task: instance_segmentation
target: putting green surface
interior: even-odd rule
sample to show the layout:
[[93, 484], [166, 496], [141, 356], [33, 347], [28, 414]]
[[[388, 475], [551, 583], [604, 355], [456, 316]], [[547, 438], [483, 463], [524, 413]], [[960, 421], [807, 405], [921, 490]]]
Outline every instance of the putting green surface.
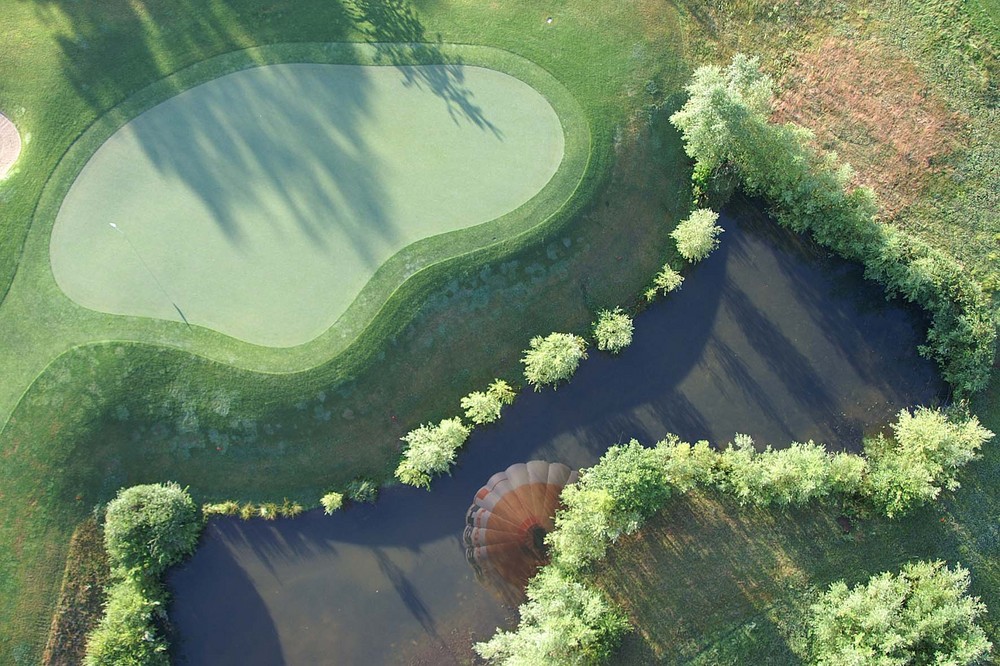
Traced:
[[283, 64], [264, 66], [229, 74], [178, 94], [123, 125], [94, 153], [68, 192], [57, 215], [50, 242], [51, 266], [60, 288], [77, 303], [102, 312], [188, 321], [255, 344], [283, 347], [309, 342], [335, 322], [385, 260], [419, 239], [488, 222], [515, 209], [538, 193], [554, 175], [563, 157], [564, 137], [560, 120], [546, 99], [523, 81], [494, 70], [463, 65], [389, 66]]

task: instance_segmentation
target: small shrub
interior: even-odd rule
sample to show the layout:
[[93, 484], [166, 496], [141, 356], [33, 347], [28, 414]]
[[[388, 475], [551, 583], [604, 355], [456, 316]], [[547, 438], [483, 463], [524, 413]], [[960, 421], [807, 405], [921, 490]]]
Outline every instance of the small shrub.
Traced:
[[499, 419], [502, 405], [499, 399], [487, 392], [475, 391], [466, 396], [461, 399], [461, 406], [465, 412], [465, 416], [471, 421], [476, 424], [486, 424], [491, 423]]
[[900, 574], [883, 573], [873, 577], [866, 584], [849, 589], [843, 581], [834, 583], [812, 608], [809, 623], [811, 662], [817, 666], [839, 666], [843, 664], [876, 664], [889, 666], [913, 664], [983, 664], [993, 648], [983, 630], [975, 621], [987, 610], [978, 598], [967, 596], [969, 573], [960, 567], [950, 570], [941, 562], [917, 562], [904, 566]]
[[241, 505], [239, 509], [239, 515], [241, 519], [248, 520], [257, 516], [258, 514], [258, 508], [252, 503], [248, 502]]
[[619, 308], [612, 311], [604, 310], [599, 313], [598, 320], [594, 325], [594, 334], [597, 341], [597, 346], [599, 350], [617, 353], [632, 343], [634, 327], [632, 319]]
[[453, 463], [458, 449], [463, 445], [471, 430], [457, 417], [443, 420], [436, 426], [425, 424], [410, 432], [402, 438], [408, 445], [394, 475], [402, 482], [413, 486], [429, 488], [430, 480], [433, 475], [447, 472]]
[[489, 386], [487, 390], [487, 394], [492, 396], [501, 402], [502, 405], [509, 405], [513, 403], [517, 393], [509, 383], [502, 379], [495, 379]]
[[322, 496], [320, 503], [322, 506], [326, 515], [331, 515], [343, 507], [344, 499], [344, 495], [341, 493], [332, 491]]
[[690, 262], [695, 263], [704, 259], [719, 245], [718, 237], [724, 230], [716, 224], [719, 215], [710, 209], [697, 209], [689, 217], [678, 225], [671, 234], [677, 245], [678, 252]]
[[362, 503], [374, 503], [377, 498], [379, 490], [378, 484], [371, 480], [362, 478], [353, 480], [347, 484], [346, 490], [346, 494], [349, 499], [355, 502]]
[[684, 280], [683, 276], [672, 268], [670, 264], [665, 264], [660, 271], [654, 278], [653, 287], [646, 291], [645, 296], [648, 301], [653, 301], [659, 292], [666, 295], [680, 288]]
[[240, 505], [236, 501], [228, 500], [223, 502], [206, 504], [202, 505], [202, 514], [207, 517], [220, 515], [225, 516], [230, 516], [238, 514], [240, 510]]
[[485, 392], [474, 392], [461, 399], [461, 406], [465, 411], [466, 418], [478, 425], [491, 423], [499, 419], [502, 407], [511, 404], [516, 396], [514, 389], [505, 381], [501, 379], [495, 379], [488, 387]]
[[293, 518], [301, 514], [304, 509], [302, 505], [287, 498], [284, 498], [282, 503], [279, 508], [279, 514], [284, 517]]
[[552, 333], [545, 337], [537, 336], [530, 341], [530, 348], [525, 351], [522, 361], [525, 367], [524, 375], [537, 392], [543, 385], [558, 385], [559, 382], [568, 380], [575, 372], [581, 360], [586, 358], [586, 341], [581, 337], [564, 333]]
[[120, 490], [116, 498], [109, 503], [105, 518], [105, 544], [111, 566], [124, 572], [157, 576], [169, 566], [176, 563], [194, 550], [201, 528], [197, 507], [187, 492], [174, 483], [139, 485]]
[[162, 593], [158, 590], [148, 591], [140, 580], [127, 577], [113, 583], [108, 591], [104, 614], [98, 626], [89, 636], [84, 661], [85, 666], [169, 666], [168, 645], [160, 629], [167, 622]]

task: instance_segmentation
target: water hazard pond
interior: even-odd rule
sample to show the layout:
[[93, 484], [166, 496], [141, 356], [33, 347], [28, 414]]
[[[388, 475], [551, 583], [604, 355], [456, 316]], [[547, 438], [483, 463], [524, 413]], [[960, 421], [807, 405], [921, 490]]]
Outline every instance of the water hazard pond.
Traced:
[[650, 445], [671, 431], [690, 441], [701, 439], [724, 445], [738, 431], [779, 447], [791, 441], [813, 439], [837, 449], [857, 449], [863, 430], [888, 422], [904, 406], [935, 403], [945, 391], [932, 365], [916, 355], [925, 325], [914, 311], [885, 302], [879, 287], [863, 281], [859, 270], [782, 231], [753, 208], [742, 202], [724, 210], [719, 222], [725, 229], [720, 250], [690, 272], [683, 289], [637, 316], [634, 343], [617, 358], [593, 352], [570, 383], [556, 390], [521, 394], [498, 424], [472, 432], [453, 475], [436, 480], [432, 492], [396, 487], [383, 492], [376, 506], [355, 506], [329, 518], [316, 510], [298, 518], [272, 522], [217, 519], [210, 522], [196, 554], [169, 577], [178, 664], [298, 664], [469, 663], [472, 643], [489, 637], [497, 626], [512, 626], [517, 616], [477, 580], [466, 560], [462, 538], [464, 514], [477, 490], [495, 473], [514, 463], [537, 459], [562, 462], [576, 469], [594, 464], [609, 445], [635, 437]]

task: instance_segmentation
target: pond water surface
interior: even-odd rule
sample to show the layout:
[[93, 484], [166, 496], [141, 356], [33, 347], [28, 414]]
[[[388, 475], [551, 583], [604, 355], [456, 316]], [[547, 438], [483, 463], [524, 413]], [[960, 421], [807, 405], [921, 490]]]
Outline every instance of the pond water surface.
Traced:
[[226, 518], [211, 521], [193, 558], [170, 574], [177, 663], [207, 665], [466, 663], [472, 661], [471, 644], [516, 621], [516, 613], [477, 580], [466, 560], [462, 538], [465, 513], [478, 489], [495, 473], [516, 462], [544, 459], [578, 468], [594, 464], [609, 445], [635, 438], [650, 445], [669, 433], [724, 446], [738, 431], [780, 448], [793, 440], [813, 439], [835, 449], [858, 450], [863, 431], [885, 425], [901, 407], [939, 402], [945, 391], [932, 365], [915, 353], [926, 328], [918, 313], [885, 300], [879, 287], [863, 280], [859, 271], [783, 230], [750, 205], [738, 202], [722, 212], [722, 247], [688, 273], [684, 288], [637, 316], [634, 344], [616, 358], [594, 351], [569, 384], [539, 393], [524, 392], [495, 425], [473, 431], [451, 476], [435, 480], [432, 492], [398, 487], [385, 490], [375, 506], [353, 506], [329, 518], [316, 510], [296, 519], [246, 522]]

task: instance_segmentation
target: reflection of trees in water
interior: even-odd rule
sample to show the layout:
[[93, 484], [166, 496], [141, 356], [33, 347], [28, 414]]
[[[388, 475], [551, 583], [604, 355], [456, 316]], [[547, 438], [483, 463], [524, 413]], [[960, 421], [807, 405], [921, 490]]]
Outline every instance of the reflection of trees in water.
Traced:
[[482, 582], [496, 591], [506, 604], [516, 605], [524, 600], [524, 588], [537, 569], [549, 561], [544, 536], [554, 528], [554, 516], [560, 505], [560, 495], [563, 488], [577, 480], [577, 473], [565, 465], [537, 460], [510, 466], [505, 471], [493, 475], [477, 493], [467, 513], [464, 537], [467, 558]]

